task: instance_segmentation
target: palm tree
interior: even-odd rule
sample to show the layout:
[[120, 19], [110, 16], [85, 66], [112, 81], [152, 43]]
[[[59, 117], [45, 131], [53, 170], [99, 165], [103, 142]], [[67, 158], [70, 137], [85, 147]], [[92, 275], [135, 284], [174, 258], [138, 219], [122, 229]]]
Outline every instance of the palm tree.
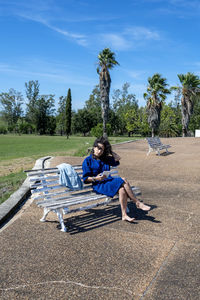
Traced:
[[160, 122], [160, 115], [162, 108], [162, 104], [163, 102], [166, 98], [166, 94], [168, 94], [171, 92], [167, 88], [168, 85], [165, 78], [162, 78], [160, 74], [157, 73], [150, 77], [148, 79], [147, 93], [144, 93], [144, 97], [147, 101], [147, 105], [148, 123], [152, 130], [152, 137], [154, 137], [155, 133], [155, 131], [159, 128]]
[[100, 52], [98, 56], [98, 64], [97, 73], [99, 74], [100, 82], [100, 96], [102, 109], [103, 129], [103, 136], [107, 138], [107, 134], [106, 125], [108, 120], [109, 102], [109, 97], [111, 82], [110, 74], [109, 73], [109, 69], [112, 69], [115, 65], [119, 65], [117, 61], [115, 59], [115, 54], [108, 48], [106, 48]]
[[190, 120], [190, 118], [193, 112], [194, 104], [195, 100], [199, 98], [200, 94], [200, 78], [192, 73], [188, 72], [187, 74], [178, 74], [178, 77], [182, 85], [182, 95], [181, 102], [182, 122], [182, 135], [183, 137], [187, 136], [188, 128]]

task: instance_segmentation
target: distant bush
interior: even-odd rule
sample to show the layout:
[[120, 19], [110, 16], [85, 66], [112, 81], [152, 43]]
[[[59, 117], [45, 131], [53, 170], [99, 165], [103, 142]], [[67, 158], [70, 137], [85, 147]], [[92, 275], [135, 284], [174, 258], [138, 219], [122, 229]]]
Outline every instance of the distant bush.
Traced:
[[[97, 137], [97, 138], [102, 136], [103, 134], [103, 125], [102, 123], [98, 123], [96, 126], [91, 129], [91, 135]], [[112, 125], [108, 124], [106, 126], [107, 131], [107, 135], [110, 136], [112, 133], [111, 126]]]
[[0, 134], [7, 134], [8, 132], [6, 127], [4, 126], [0, 126]]
[[28, 122], [24, 121], [23, 122], [19, 121], [17, 125], [18, 125], [17, 128], [16, 128], [19, 133], [26, 134], [30, 134], [35, 132], [35, 125], [32, 124]]

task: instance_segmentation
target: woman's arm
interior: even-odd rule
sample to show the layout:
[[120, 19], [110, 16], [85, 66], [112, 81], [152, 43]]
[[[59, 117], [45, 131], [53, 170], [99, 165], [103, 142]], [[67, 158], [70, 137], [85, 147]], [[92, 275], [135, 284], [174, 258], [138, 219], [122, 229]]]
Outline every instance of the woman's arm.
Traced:
[[93, 170], [91, 166], [91, 161], [90, 157], [87, 157], [83, 162], [82, 166], [83, 174], [83, 179], [84, 183], [91, 183], [97, 181], [101, 181], [105, 179], [106, 177], [107, 176], [99, 174], [95, 176], [93, 176]]
[[105, 179], [106, 178], [108, 177], [105, 175], [98, 174], [97, 176], [87, 177], [88, 178], [84, 181], [87, 183], [93, 183], [97, 181], [101, 181]]

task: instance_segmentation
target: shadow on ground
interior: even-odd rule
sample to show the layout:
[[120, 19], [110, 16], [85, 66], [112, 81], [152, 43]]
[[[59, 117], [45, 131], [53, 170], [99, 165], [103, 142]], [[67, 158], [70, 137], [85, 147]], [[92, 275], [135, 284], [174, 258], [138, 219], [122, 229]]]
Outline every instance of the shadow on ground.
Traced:
[[[65, 220], [65, 225], [67, 228], [67, 232], [73, 235], [81, 232], [85, 232], [106, 226], [106, 225], [114, 223], [121, 220], [121, 211], [119, 205], [111, 205], [101, 209], [91, 209], [87, 210], [85, 214], [70, 217]], [[161, 223], [161, 221], [155, 219], [155, 217], [148, 215], [148, 212], [145, 212], [136, 208], [135, 204], [129, 203], [128, 207], [130, 216], [136, 219], [132, 224], [138, 224], [137, 220], [138, 221], [147, 221], [157, 223]], [[46, 221], [49, 222], [57, 223], [57, 229], [61, 229], [59, 222], [55, 221]], [[155, 209], [157, 206], [151, 204], [151, 210]]]

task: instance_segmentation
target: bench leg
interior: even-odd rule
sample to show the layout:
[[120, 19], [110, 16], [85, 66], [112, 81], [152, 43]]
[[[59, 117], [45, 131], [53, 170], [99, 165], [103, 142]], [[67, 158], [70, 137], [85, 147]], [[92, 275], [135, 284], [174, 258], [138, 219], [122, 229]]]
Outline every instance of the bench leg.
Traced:
[[57, 209], [56, 211], [61, 227], [61, 231], [63, 232], [67, 232], [67, 229], [65, 225], [64, 226], [63, 213], [62, 209]]
[[148, 150], [147, 157], [152, 151], [152, 150], [149, 146], [149, 152]]
[[158, 148], [157, 151], [157, 153], [160, 157], [160, 152]]
[[43, 216], [40, 220], [41, 222], [45, 222], [46, 220], [46, 218], [48, 214], [50, 211], [50, 209], [46, 208], [44, 208]]

